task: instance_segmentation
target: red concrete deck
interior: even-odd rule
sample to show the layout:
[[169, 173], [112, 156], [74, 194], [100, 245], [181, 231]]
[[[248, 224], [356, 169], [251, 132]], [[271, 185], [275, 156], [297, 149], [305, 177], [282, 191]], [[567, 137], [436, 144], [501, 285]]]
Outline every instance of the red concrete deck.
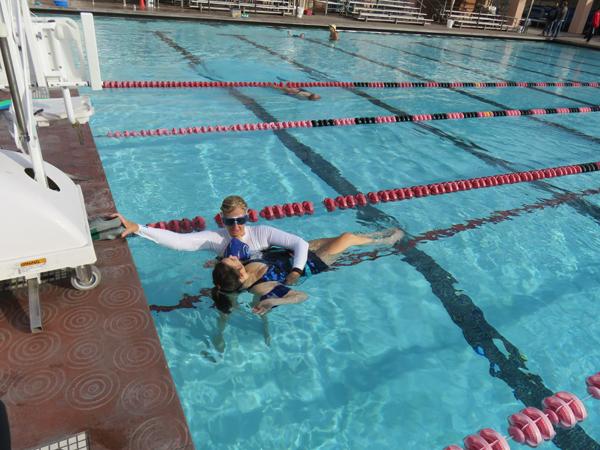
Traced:
[[[36, 334], [29, 333], [27, 293], [25, 289], [14, 291], [0, 291], [0, 401], [5, 404], [9, 418], [13, 450], [20, 450], [39, 446], [82, 431], [88, 431], [90, 449], [99, 450], [137, 449], [141, 450], [194, 449], [184, 416], [127, 243], [122, 240], [97, 242], [95, 246], [102, 277], [101, 285], [91, 291], [75, 291], [66, 280], [42, 285], [41, 292], [44, 332]], [[114, 204], [89, 127], [83, 126], [84, 145], [80, 145], [76, 131], [67, 122], [39, 130], [45, 160], [80, 179], [89, 218], [114, 212]], [[0, 126], [0, 147], [14, 148], [6, 129]]]

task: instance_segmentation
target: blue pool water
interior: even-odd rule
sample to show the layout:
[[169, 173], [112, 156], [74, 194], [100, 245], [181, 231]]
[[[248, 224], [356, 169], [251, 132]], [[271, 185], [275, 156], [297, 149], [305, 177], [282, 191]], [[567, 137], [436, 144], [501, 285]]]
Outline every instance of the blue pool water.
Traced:
[[[552, 392], [565, 389], [585, 397], [585, 377], [600, 370], [598, 306], [600, 195], [584, 190], [600, 188], [600, 175], [593, 173], [554, 179], [542, 184], [527, 183], [379, 205], [367, 215], [345, 210], [328, 215], [319, 204], [316, 216], [278, 221], [275, 225], [311, 240], [345, 231], [366, 232], [397, 224], [413, 236], [458, 224], [474, 224], [498, 211], [523, 208], [509, 220], [487, 221], [456, 234], [423, 243], [405, 254], [394, 254], [319, 275], [300, 286], [311, 296], [304, 304], [281, 307], [269, 314], [271, 346], [264, 343], [261, 320], [245, 308], [233, 314], [225, 334], [227, 346], [222, 356], [211, 347], [217, 314], [204, 297], [191, 308], [153, 314], [197, 449], [435, 449], [453, 443], [485, 426], [506, 432], [506, 417]], [[237, 123], [320, 118], [521, 108], [600, 105], [600, 90], [589, 88], [421, 90], [369, 90], [313, 89], [323, 97], [320, 102], [302, 102], [270, 90], [245, 88], [237, 90], [109, 90], [91, 93], [96, 109], [91, 126], [117, 205], [122, 214], [141, 223], [202, 215], [211, 220], [225, 195], [241, 193], [254, 208], [300, 200], [319, 200], [357, 190], [369, 191], [598, 160], [600, 113], [455, 121], [291, 130], [279, 137], [270, 132], [117, 140], [104, 137], [107, 131]], [[96, 18], [103, 79], [110, 80], [170, 80], [543, 81], [600, 79], [600, 56], [589, 50], [542, 43], [404, 35], [344, 33], [335, 47], [326, 42], [326, 31], [306, 30], [307, 40], [288, 38], [284, 29], [194, 23]], [[211, 285], [210, 270], [202, 267], [210, 254], [174, 252], [141, 239], [129, 240], [149, 303], [171, 306]], [[565, 438], [562, 448], [581, 449], [600, 448], [599, 406], [587, 399], [591, 417]], [[569, 203], [547, 201], [565, 192], [577, 193]]]

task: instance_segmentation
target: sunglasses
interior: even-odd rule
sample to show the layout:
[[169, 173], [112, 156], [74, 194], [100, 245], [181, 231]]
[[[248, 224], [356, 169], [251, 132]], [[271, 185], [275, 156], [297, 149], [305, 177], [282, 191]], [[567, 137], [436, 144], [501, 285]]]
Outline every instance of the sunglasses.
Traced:
[[243, 225], [248, 221], [248, 215], [238, 217], [230, 218], [223, 217], [222, 221], [225, 226]]

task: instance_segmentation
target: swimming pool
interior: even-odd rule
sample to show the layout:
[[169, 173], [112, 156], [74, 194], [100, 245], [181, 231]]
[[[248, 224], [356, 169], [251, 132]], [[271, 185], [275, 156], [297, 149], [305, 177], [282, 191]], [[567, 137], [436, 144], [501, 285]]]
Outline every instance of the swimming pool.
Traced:
[[[365, 232], [399, 224], [412, 236], [463, 224], [459, 233], [432, 233], [438, 237], [412, 249], [322, 274], [300, 286], [312, 297], [303, 304], [278, 308], [269, 315], [271, 347], [264, 344], [261, 321], [246, 309], [234, 314], [226, 331], [227, 350], [221, 356], [210, 347], [217, 313], [203, 297], [191, 307], [153, 315], [197, 448], [220, 449], [439, 449], [487, 426], [505, 433], [507, 416], [557, 390], [568, 390], [584, 397], [584, 378], [599, 370], [600, 325], [596, 319], [600, 207], [600, 179], [593, 173], [378, 205], [368, 213], [319, 211], [314, 216], [276, 221], [273, 225], [312, 239], [346, 231]], [[117, 140], [104, 137], [109, 130], [155, 128], [287, 120], [519, 108], [600, 105], [600, 92], [594, 88], [377, 90], [313, 89], [323, 97], [319, 102], [304, 102], [264, 89], [109, 90], [92, 94], [96, 110], [91, 127], [119, 210], [140, 223], [199, 215], [212, 218], [224, 196], [240, 192], [253, 207], [348, 194], [598, 160], [598, 113], [532, 118], [525, 117], [289, 130], [280, 133], [264, 132]], [[96, 18], [103, 79], [162, 80], [551, 81], [561, 80], [598, 81], [600, 58], [590, 50], [538, 43], [429, 36], [344, 33], [335, 47], [326, 42], [326, 31], [304, 30], [307, 39], [288, 38], [285, 29], [178, 22]], [[210, 270], [201, 267], [210, 254], [173, 252], [139, 238], [129, 241], [148, 300], [153, 305], [173, 306], [210, 285]], [[560, 448], [581, 449], [600, 448], [600, 416], [589, 400], [590, 417], [577, 429], [561, 436]], [[566, 201], [552, 201], [565, 191], [577, 193]]]

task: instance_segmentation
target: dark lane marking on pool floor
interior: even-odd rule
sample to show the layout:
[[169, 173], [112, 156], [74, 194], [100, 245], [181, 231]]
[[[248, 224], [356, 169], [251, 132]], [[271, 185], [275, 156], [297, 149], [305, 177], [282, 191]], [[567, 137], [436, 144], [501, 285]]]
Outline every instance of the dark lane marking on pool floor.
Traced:
[[[559, 65], [551, 62], [534, 59], [521, 56], [511, 53], [508, 57], [520, 60], [524, 59], [528, 61], [533, 62], [544, 65], [568, 70], [574, 72], [600, 77], [600, 73], [592, 72], [580, 69]], [[475, 45], [471, 45], [463, 43], [460, 43], [461, 46], [481, 51], [498, 55], [505, 55], [497, 50], [487, 48], [479, 47]], [[555, 74], [551, 76], [556, 77]]]
[[185, 59], [191, 64], [195, 66], [202, 64], [201, 59], [195, 55], [190, 52], [168, 36], [165, 32], [157, 31], [152, 32], [171, 47], [184, 56]]
[[[558, 123], [552, 122], [532, 116], [526, 116], [527, 119], [539, 122], [551, 127], [559, 129], [597, 144], [600, 143], [600, 138], [588, 135], [580, 131]], [[331, 48], [354, 57], [368, 61], [374, 64], [389, 68], [403, 73], [407, 73], [407, 71], [398, 67], [372, 59], [363, 55], [336, 47], [332, 47], [323, 42], [308, 38], [303, 39], [323, 46], [327, 48]], [[452, 88], [450, 90], [459, 94], [479, 101], [483, 103], [492, 105], [504, 109], [513, 109], [512, 107], [493, 101], [472, 93], [458, 89]], [[409, 75], [414, 77], [423, 81], [436, 81], [408, 71]], [[577, 102], [588, 106], [593, 105], [589, 103], [577, 99]]]
[[[520, 46], [512, 48], [517, 52], [529, 53], [534, 55], [541, 56], [548, 58], [565, 60], [566, 58], [570, 62], [575, 64], [579, 64], [587, 66], [592, 67], [600, 68], [600, 65], [589, 63], [591, 62], [585, 62], [577, 60], [570, 58], [566, 55], [551, 55], [546, 53], [542, 53], [538, 52]], [[493, 49], [501, 50], [503, 47], [492, 46]], [[498, 52], [499, 54], [503, 54], [499, 51]]]
[[[460, 52], [456, 50], [444, 48], [421, 42], [419, 45], [427, 47], [444, 52], [453, 53], [460, 55], [466, 56], [473, 59], [480, 59], [484, 61], [488, 61], [501, 66], [502, 67], [512, 67], [518, 69], [518, 70], [531, 71], [531, 70], [507, 63], [498, 62], [497, 60], [473, 56], [467, 53]], [[549, 95], [574, 101], [590, 107], [594, 104], [583, 100], [554, 92], [539, 87], [527, 86], [526, 89], [529, 89]], [[586, 138], [594, 140], [594, 142], [600, 142], [600, 140], [596, 137], [583, 134], [580, 131], [565, 127], [569, 132], [577, 132], [580, 137], [589, 136]], [[556, 76], [551, 74], [535, 71], [535, 72], [550, 78], [556, 79]], [[550, 122], [539, 119], [537, 120], [550, 125], [557, 125], [553, 122]], [[567, 78], [563, 81], [576, 82], [579, 80], [575, 80]], [[494, 78], [504, 81], [511, 81], [496, 77]], [[439, 62], [443, 64], [449, 64], [443, 60]], [[491, 104], [495, 103], [490, 100]]]
[[[426, 60], [432, 61], [438, 64], [442, 64], [447, 66], [459, 68], [468, 72], [475, 73], [498, 80], [506, 82], [511, 82], [511, 80], [507, 80], [499, 77], [493, 76], [488, 72], [461, 65], [457, 63], [447, 61], [417, 53], [402, 49], [397, 49], [388, 45], [375, 42], [368, 40], [361, 41], [366, 42], [370, 44], [390, 49]], [[588, 105], [593, 105], [579, 99], [554, 92], [534, 86], [526, 86], [525, 88], [552, 96], [569, 100]], [[443, 51], [443, 48], [435, 47], [435, 48]]]
[[[552, 391], [544, 386], [540, 376], [522, 372], [521, 369], [528, 371], [520, 357], [521, 352], [485, 320], [483, 313], [466, 294], [461, 293], [453, 287], [458, 281], [424, 252], [414, 247], [407, 250], [403, 259], [414, 267], [430, 283], [433, 293], [437, 296], [455, 324], [460, 327], [468, 343], [474, 348], [478, 346], [484, 349], [485, 355], [490, 363], [490, 375], [502, 379], [512, 388], [516, 398], [528, 405], [539, 405], [544, 397], [552, 395]], [[338, 184], [350, 184], [347, 180], [336, 178], [337, 169], [309, 147], [302, 144], [284, 130], [273, 132], [280, 138], [285, 137], [290, 149], [295, 153], [295, 148], [290, 148], [289, 144], [298, 143], [317, 158], [300, 159], [316, 174], [321, 173], [321, 168], [309, 165], [323, 161], [336, 171], [326, 177]], [[600, 448], [580, 427], [576, 427], [566, 431], [558, 430], [554, 443], [563, 442], [568, 445], [580, 442], [588, 448], [594, 443]], [[273, 117], [252, 99], [238, 92], [240, 100], [244, 100], [246, 105], [254, 105], [253, 112], [267, 115]], [[500, 339], [509, 353], [508, 357], [496, 346], [494, 339]], [[391, 217], [373, 207], [379, 216]], [[235, 95], [237, 89], [229, 88]], [[494, 370], [493, 367], [498, 367], [498, 371]]]
[[[513, 171], [519, 171], [513, 164], [505, 160], [492, 156], [488, 150], [471, 141], [465, 141], [430, 124], [425, 123], [415, 122], [414, 125], [431, 133], [438, 137], [451, 141], [457, 146], [470, 154], [491, 165], [501, 167]], [[297, 67], [310, 76], [316, 78], [320, 77], [326, 80], [331, 78], [328, 74], [298, 62], [287, 56], [283, 55], [268, 47], [253, 41], [244, 36], [238, 35], [230, 35], [242, 41], [250, 44]], [[598, 223], [600, 224], [600, 207], [590, 204], [582, 199], [575, 199], [569, 204], [580, 214], [589, 216]], [[376, 98], [365, 92], [355, 88], [346, 88], [351, 92], [366, 99], [373, 104], [394, 114], [399, 115], [403, 115], [407, 113], [388, 104]], [[557, 188], [564, 192], [565, 191], [545, 181], [535, 181], [533, 186], [547, 192], [555, 194]]]
[[[509, 67], [526, 72], [532, 73], [545, 76], [552, 78], [556, 78], [556, 76], [548, 73], [533, 69], [506, 62], [500, 63], [497, 59], [489, 58], [481, 56], [473, 55], [469, 53], [465, 53], [454, 49], [448, 49], [427, 43], [423, 42], [419, 42], [418, 45], [435, 49], [442, 50], [467, 57], [473, 59], [489, 62], [500, 65], [503, 67]], [[579, 81], [566, 78], [564, 81]]]
[[[340, 170], [310, 147], [300, 142], [286, 130], [277, 130], [273, 132], [283, 145], [287, 148], [318, 177], [338, 193], [358, 194], [360, 190], [342, 176]], [[238, 89], [228, 87], [227, 91], [246, 108], [253, 113], [261, 120], [265, 122], [273, 122], [277, 120], [252, 98], [241, 93]], [[360, 219], [376, 224], [380, 227], [393, 226], [398, 226], [396, 219], [371, 206], [356, 213]], [[167, 44], [184, 56], [196, 71], [199, 59], [163, 33], [157, 32], [157, 36]]]
[[[283, 144], [298, 157], [302, 163], [309, 167], [319, 178], [338, 192], [349, 192], [354, 195], [360, 192], [355, 186], [343, 177], [338, 169], [311, 148], [302, 143], [285, 130], [278, 130], [273, 132]], [[356, 212], [359, 222], [374, 223], [380, 227], [391, 226], [400, 226], [395, 218], [384, 213], [378, 209], [370, 206]], [[277, 119], [271, 115], [253, 99], [243, 94], [238, 89], [228, 88], [228, 92], [245, 107], [263, 121], [273, 122]], [[184, 56], [195, 71], [201, 60], [181, 46], [163, 32], [155, 32], [161, 40]]]

